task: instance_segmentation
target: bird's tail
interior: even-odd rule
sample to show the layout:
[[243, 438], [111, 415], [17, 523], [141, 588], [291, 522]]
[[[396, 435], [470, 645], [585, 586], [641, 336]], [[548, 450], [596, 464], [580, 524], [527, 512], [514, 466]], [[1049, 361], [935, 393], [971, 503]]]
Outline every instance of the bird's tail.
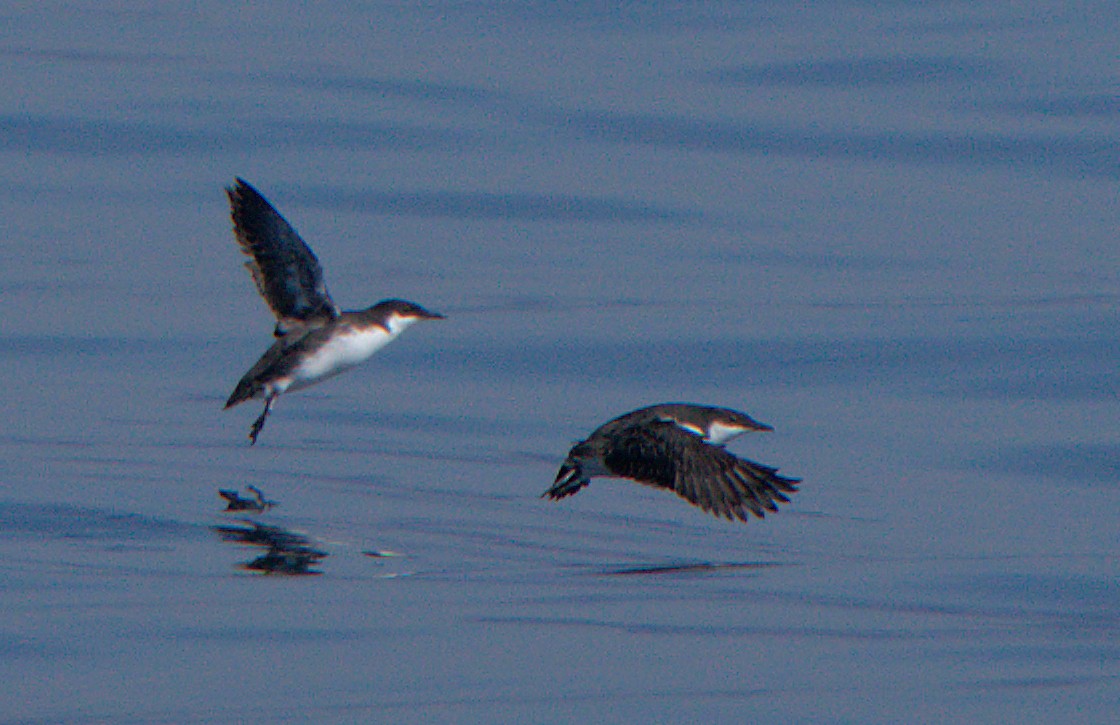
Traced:
[[590, 480], [584, 473], [582, 467], [576, 462], [569, 458], [562, 465], [557, 475], [554, 483], [542, 496], [553, 500], [557, 500], [576, 493], [589, 484]]
[[225, 403], [224, 409], [227, 409], [247, 400], [252, 399], [259, 391], [262, 388], [252, 380], [248, 374], [239, 381], [239, 382]]

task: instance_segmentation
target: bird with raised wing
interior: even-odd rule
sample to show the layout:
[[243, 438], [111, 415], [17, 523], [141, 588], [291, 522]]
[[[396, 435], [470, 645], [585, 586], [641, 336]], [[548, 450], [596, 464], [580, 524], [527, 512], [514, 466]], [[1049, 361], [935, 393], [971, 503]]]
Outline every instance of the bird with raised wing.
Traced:
[[277, 397], [288, 391], [301, 389], [336, 375], [364, 361], [414, 323], [421, 320], [443, 319], [443, 315], [429, 311], [414, 303], [397, 299], [384, 300], [362, 311], [341, 311], [328, 293], [318, 259], [294, 229], [258, 191], [239, 177], [227, 191], [236, 238], [242, 252], [250, 258], [246, 263], [259, 292], [277, 319], [274, 335], [277, 339], [242, 378], [226, 402], [226, 409], [251, 399], [265, 399], [265, 408], [249, 429], [250, 445], [254, 444]]
[[799, 480], [778, 475], [776, 469], [736, 456], [725, 449], [724, 442], [750, 431], [769, 431], [773, 428], [731, 409], [682, 403], [666, 403], [635, 410], [605, 423], [584, 440], [572, 447], [553, 484], [542, 496], [555, 500], [574, 494], [588, 485], [592, 477], [616, 477], [629, 479], [649, 486], [671, 490], [692, 504], [716, 516], [746, 522], [751, 514], [762, 519], [767, 511], [776, 512], [778, 502], [790, 502], [785, 494], [796, 492]]

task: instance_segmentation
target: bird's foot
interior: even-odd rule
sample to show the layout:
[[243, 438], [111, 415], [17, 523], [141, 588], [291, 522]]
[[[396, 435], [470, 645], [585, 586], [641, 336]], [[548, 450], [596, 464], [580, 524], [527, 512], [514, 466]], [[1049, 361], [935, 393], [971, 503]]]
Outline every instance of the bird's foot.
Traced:
[[264, 426], [265, 416], [261, 415], [252, 425], [248, 436], [250, 441], [250, 446], [254, 446], [260, 433]]

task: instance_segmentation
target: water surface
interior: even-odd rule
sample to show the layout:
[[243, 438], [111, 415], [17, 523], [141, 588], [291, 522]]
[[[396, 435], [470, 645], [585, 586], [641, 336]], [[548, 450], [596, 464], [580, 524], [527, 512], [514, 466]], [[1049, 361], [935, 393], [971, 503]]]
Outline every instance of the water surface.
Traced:
[[[1114, 8], [1105, 3], [1008, 8], [998, 3], [851, 3], [817, 7], [649, 2], [628, 6], [476, 3], [438, 9], [378, 4], [310, 11], [298, 3], [246, 10], [215, 3], [133, 9], [98, 4], [9, 8], [0, 35], [0, 210], [6, 220], [0, 282], [4, 427], [0, 427], [1, 691], [6, 722], [455, 721], [694, 721], [1111, 720], [1120, 686], [1116, 481], [1120, 478], [1117, 193], [1120, 177]], [[267, 344], [272, 321], [239, 263], [222, 188], [238, 175], [260, 187], [317, 250], [335, 299], [346, 308], [402, 296], [449, 315], [447, 322], [417, 326], [358, 371], [280, 400], [255, 449], [244, 444], [257, 405], [221, 412], [227, 392]], [[568, 447], [610, 416], [669, 399], [739, 407], [777, 429], [730, 446], [805, 482], [783, 512], [744, 526], [715, 520], [661, 492], [607, 480], [557, 504], [540, 499]], [[325, 553], [314, 576], [262, 576], [239, 567], [264, 552], [224, 540], [213, 528], [236, 526], [216, 490], [256, 485], [281, 505], [253, 520], [302, 536]]]

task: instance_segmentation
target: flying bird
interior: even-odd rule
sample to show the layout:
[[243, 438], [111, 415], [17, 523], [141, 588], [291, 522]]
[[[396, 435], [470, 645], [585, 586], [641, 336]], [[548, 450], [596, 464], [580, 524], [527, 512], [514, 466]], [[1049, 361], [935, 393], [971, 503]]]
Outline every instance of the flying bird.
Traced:
[[776, 512], [778, 502], [790, 502], [785, 494], [797, 491], [798, 480], [777, 475], [777, 469], [735, 456], [724, 448], [724, 442], [750, 431], [771, 431], [771, 427], [756, 421], [747, 415], [730, 409], [682, 403], [666, 403], [635, 410], [605, 423], [584, 440], [572, 447], [553, 484], [542, 496], [555, 500], [574, 494], [588, 485], [593, 477], [620, 477], [658, 488], [669, 489], [696, 506], [718, 517], [746, 522], [751, 514], [762, 519], [767, 511]]
[[325, 285], [322, 269], [314, 253], [275, 208], [252, 186], [238, 177], [234, 186], [227, 188], [235, 236], [242, 252], [250, 258], [246, 263], [258, 290], [277, 319], [274, 335], [277, 339], [241, 379], [226, 402], [226, 410], [250, 399], [264, 399], [264, 410], [249, 429], [250, 446], [254, 444], [277, 397], [287, 391], [301, 389], [338, 374], [364, 361], [418, 320], [444, 319], [441, 315], [411, 302], [397, 299], [384, 300], [364, 310], [343, 311], [334, 303]]

